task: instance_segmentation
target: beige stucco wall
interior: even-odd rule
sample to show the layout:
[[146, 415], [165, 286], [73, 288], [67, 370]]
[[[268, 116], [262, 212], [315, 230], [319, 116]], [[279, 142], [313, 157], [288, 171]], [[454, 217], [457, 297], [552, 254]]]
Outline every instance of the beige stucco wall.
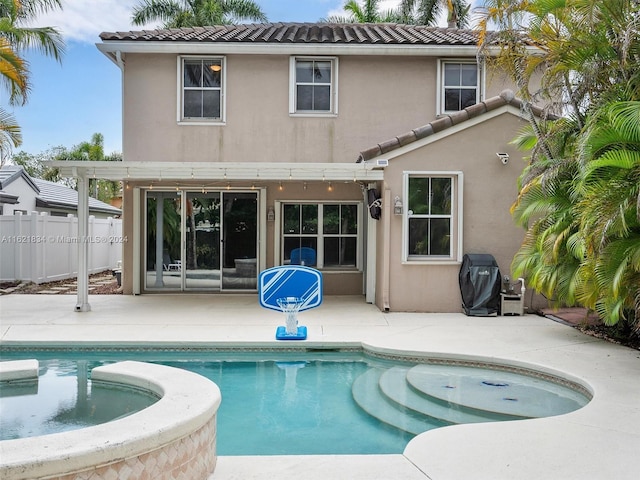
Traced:
[[[289, 116], [289, 55], [228, 55], [226, 73], [226, 125], [179, 125], [177, 121], [178, 64], [176, 55], [127, 54], [124, 84], [124, 128], [123, 149], [125, 161], [320, 162], [352, 162], [357, 158], [358, 152], [398, 134], [432, 121], [436, 115], [437, 58], [431, 57], [401, 57], [341, 56], [338, 65], [338, 116], [305, 118]], [[506, 87], [505, 81], [492, 75], [486, 75], [491, 84], [487, 86], [485, 96], [495, 96]]]
[[[396, 195], [402, 197], [402, 180], [404, 171], [464, 171], [463, 226], [463, 253], [490, 253], [497, 259], [502, 275], [510, 275], [510, 263], [524, 236], [524, 231], [515, 225], [509, 211], [517, 195], [517, 179], [525, 165], [522, 154], [509, 145], [517, 130], [525, 124], [524, 120], [510, 113], [505, 113], [499, 116], [391, 160], [385, 171], [384, 189], [388, 189], [391, 199]], [[382, 266], [384, 250], [388, 249], [390, 260], [388, 273], [383, 269], [378, 270], [377, 284], [383, 286], [388, 280], [389, 290], [389, 310], [394, 311], [454, 312], [462, 311], [458, 277], [460, 265], [402, 264], [402, 216], [390, 214], [390, 241], [386, 244], [380, 227], [378, 234], [378, 264]], [[495, 152], [509, 152], [510, 159], [507, 165], [502, 165]], [[376, 293], [376, 303], [381, 309], [385, 308], [382, 287]]]
[[[302, 117], [289, 115], [289, 55], [226, 55], [226, 121], [224, 125], [182, 125], [177, 122], [178, 74], [178, 56], [173, 54], [129, 54], [124, 55], [125, 67], [123, 94], [123, 161], [258, 162], [355, 162], [360, 151], [436, 119], [438, 59], [434, 57], [340, 56], [338, 60], [338, 115], [327, 117]], [[451, 291], [440, 279], [426, 274], [423, 267], [399, 267], [398, 218], [392, 217], [392, 244], [378, 243], [378, 249], [391, 248], [393, 268], [389, 275], [400, 275], [402, 282], [393, 282], [393, 303], [406, 310], [425, 309], [414, 290], [404, 288], [406, 273], [419, 284], [434, 282], [436, 291]], [[277, 183], [267, 184], [267, 207], [277, 200], [325, 200], [327, 195], [326, 184], [309, 182], [307, 190], [283, 180], [286, 188], [282, 193], [277, 188]], [[360, 294], [363, 290], [362, 272], [340, 273], [327, 272], [325, 279], [325, 294]], [[333, 194], [337, 200], [363, 200], [360, 185], [335, 185]], [[487, 72], [483, 98], [494, 96], [510, 85], [502, 78]], [[124, 293], [132, 292], [131, 266], [133, 261], [133, 242], [124, 245]], [[133, 239], [132, 210], [132, 187], [124, 193], [124, 234]], [[274, 225], [268, 222], [265, 234], [267, 268], [277, 263], [274, 253]], [[388, 170], [391, 177], [387, 184], [398, 192], [393, 176], [398, 160]], [[438, 308], [443, 309], [460, 302], [441, 301]], [[234, 186], [249, 188], [252, 181], [234, 182]], [[460, 139], [450, 141], [459, 148]], [[190, 180], [186, 171], [184, 184]], [[378, 278], [382, 266], [378, 261]]]

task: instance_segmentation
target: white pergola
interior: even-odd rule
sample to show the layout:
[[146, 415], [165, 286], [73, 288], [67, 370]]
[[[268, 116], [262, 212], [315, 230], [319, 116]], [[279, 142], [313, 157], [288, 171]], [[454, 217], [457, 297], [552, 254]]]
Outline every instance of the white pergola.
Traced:
[[89, 221], [89, 179], [93, 178], [127, 182], [144, 182], [151, 186], [156, 185], [195, 187], [228, 181], [247, 181], [256, 184], [262, 181], [349, 181], [365, 183], [383, 180], [383, 168], [385, 161], [376, 160], [372, 162], [344, 163], [226, 162], [146, 162], [106, 161], [51, 161], [46, 164], [58, 169], [62, 177], [72, 177], [77, 179], [78, 191], [78, 267], [76, 312], [85, 312], [91, 310], [88, 298], [88, 242], [81, 240], [87, 238]]

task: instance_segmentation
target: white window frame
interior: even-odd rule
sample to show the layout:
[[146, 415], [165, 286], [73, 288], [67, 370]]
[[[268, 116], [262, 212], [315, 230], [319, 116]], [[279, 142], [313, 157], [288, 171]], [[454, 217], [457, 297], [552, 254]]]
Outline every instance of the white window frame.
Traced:
[[[289, 113], [291, 116], [308, 117], [335, 117], [338, 113], [338, 58], [333, 56], [329, 57], [323, 56], [291, 56], [289, 67]], [[298, 111], [296, 107], [297, 97], [296, 65], [297, 61], [331, 61], [330, 107], [329, 111], [316, 111], [310, 110]]]
[[[226, 92], [227, 88], [226, 75], [227, 68], [225, 56], [179, 55], [177, 58], [177, 121], [178, 125], [222, 125], [226, 124]], [[221, 65], [220, 108], [220, 118], [186, 118], [183, 116], [184, 94], [184, 71], [183, 66], [185, 60], [219, 60]]]
[[[464, 176], [462, 171], [404, 171], [403, 176], [403, 195], [402, 200], [403, 204], [402, 223], [402, 263], [423, 265], [428, 264], [436, 265], [449, 264], [458, 264], [462, 263], [463, 249], [463, 185]], [[409, 177], [451, 178], [453, 183], [451, 217], [451, 251], [449, 256], [427, 256], [409, 255], [409, 220], [411, 216], [409, 210]]]
[[[285, 235], [282, 231], [282, 224], [283, 220], [282, 215], [284, 205], [317, 205], [319, 221], [318, 232], [314, 235], [317, 239], [316, 264], [315, 268], [324, 270], [326, 272], [363, 272], [363, 203], [360, 201], [333, 201], [295, 200], [280, 201], [274, 202], [275, 218], [275, 222], [274, 227], [276, 232], [274, 246], [274, 258], [276, 264], [282, 264], [284, 260], [284, 240]], [[337, 236], [354, 236], [350, 235], [324, 234], [323, 230], [324, 226], [321, 220], [323, 212], [324, 205], [357, 205], [357, 233], [355, 234], [356, 242], [356, 267], [324, 266], [324, 237], [333, 238]]]
[[476, 100], [476, 104], [480, 102], [484, 99], [484, 88], [485, 82], [484, 76], [485, 70], [483, 67], [482, 63], [475, 60], [450, 58], [451, 59], [439, 59], [437, 66], [437, 76], [438, 80], [437, 85], [437, 115], [452, 113], [459, 111], [460, 110], [445, 110], [445, 84], [444, 86], [445, 77], [444, 73], [445, 69], [445, 64], [451, 63], [460, 64], [471, 64], [476, 65], [477, 71]]

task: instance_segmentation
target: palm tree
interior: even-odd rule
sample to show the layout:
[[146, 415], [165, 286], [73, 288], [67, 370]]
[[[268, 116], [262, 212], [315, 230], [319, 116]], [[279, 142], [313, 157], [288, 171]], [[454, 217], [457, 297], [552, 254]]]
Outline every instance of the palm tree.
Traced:
[[257, 3], [252, 0], [142, 0], [133, 10], [132, 22], [136, 25], [142, 25], [155, 21], [163, 21], [163, 28], [178, 28], [238, 23], [245, 20], [264, 22], [268, 19]]
[[348, 16], [332, 16], [325, 19], [321, 19], [321, 22], [334, 23], [390, 23], [399, 22], [401, 18], [399, 10], [389, 10], [385, 12], [379, 11], [379, 0], [367, 0], [361, 5], [355, 0], [347, 0], [343, 6], [343, 11], [348, 12]]
[[20, 128], [16, 121], [14, 116], [0, 108], [0, 168], [4, 165], [12, 148], [17, 147], [22, 143], [22, 138]]
[[592, 115], [585, 131], [579, 142], [581, 171], [576, 185], [581, 198], [577, 204], [581, 229], [584, 233], [588, 253], [581, 267], [582, 278], [587, 286], [582, 293], [581, 299], [585, 305], [597, 311], [607, 324], [615, 324], [622, 320], [632, 323], [640, 321], [640, 96], [636, 95], [636, 100], [616, 102], [605, 105]]
[[[53, 27], [24, 27], [25, 23], [31, 21], [39, 14], [55, 8], [61, 8], [60, 0], [0, 0], [0, 84], [9, 94], [9, 101], [11, 105], [25, 105], [30, 88], [28, 65], [22, 55], [22, 50], [33, 49], [60, 61], [64, 50], [64, 43], [59, 33]], [[13, 147], [18, 147], [21, 143], [21, 135], [20, 128], [12, 115], [0, 108], [0, 158], [4, 159]]]
[[463, 0], [402, 0], [400, 4], [400, 12], [403, 23], [419, 25], [436, 26], [440, 14], [446, 7], [448, 26], [451, 28], [469, 28], [469, 20], [470, 4]]

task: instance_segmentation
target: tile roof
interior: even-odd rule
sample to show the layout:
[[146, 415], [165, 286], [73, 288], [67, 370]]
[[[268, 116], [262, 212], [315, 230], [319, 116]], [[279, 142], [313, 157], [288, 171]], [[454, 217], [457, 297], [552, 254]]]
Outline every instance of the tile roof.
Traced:
[[17, 179], [22, 177], [32, 189], [38, 193], [39, 189], [38, 188], [31, 178], [23, 168], [22, 166], [12, 165], [4, 165], [0, 170], [0, 190], [4, 190], [7, 186]]
[[475, 46], [478, 41], [478, 31], [396, 24], [361, 24], [305, 23], [267, 23], [258, 24], [221, 25], [217, 26], [120, 32], [102, 32], [99, 37], [104, 41], [185, 42], [295, 44], [394, 45], [412, 45]]
[[[386, 141], [380, 143], [361, 151], [356, 161], [358, 163], [368, 160], [395, 150], [466, 121], [479, 116], [503, 106], [510, 105], [521, 110], [523, 102], [515, 96], [514, 92], [510, 90], [505, 90], [498, 96], [492, 97], [462, 110], [448, 114], [444, 114], [440, 116], [435, 120], [427, 124], [403, 133]], [[550, 119], [557, 118], [539, 107], [533, 106], [532, 109], [536, 116]]]
[[[40, 191], [35, 204], [40, 207], [51, 208], [63, 208], [76, 210], [78, 203], [78, 192], [61, 184], [35, 178], [33, 179]], [[89, 213], [96, 212], [109, 213], [115, 215], [121, 214], [121, 210], [108, 204], [89, 196]]]

